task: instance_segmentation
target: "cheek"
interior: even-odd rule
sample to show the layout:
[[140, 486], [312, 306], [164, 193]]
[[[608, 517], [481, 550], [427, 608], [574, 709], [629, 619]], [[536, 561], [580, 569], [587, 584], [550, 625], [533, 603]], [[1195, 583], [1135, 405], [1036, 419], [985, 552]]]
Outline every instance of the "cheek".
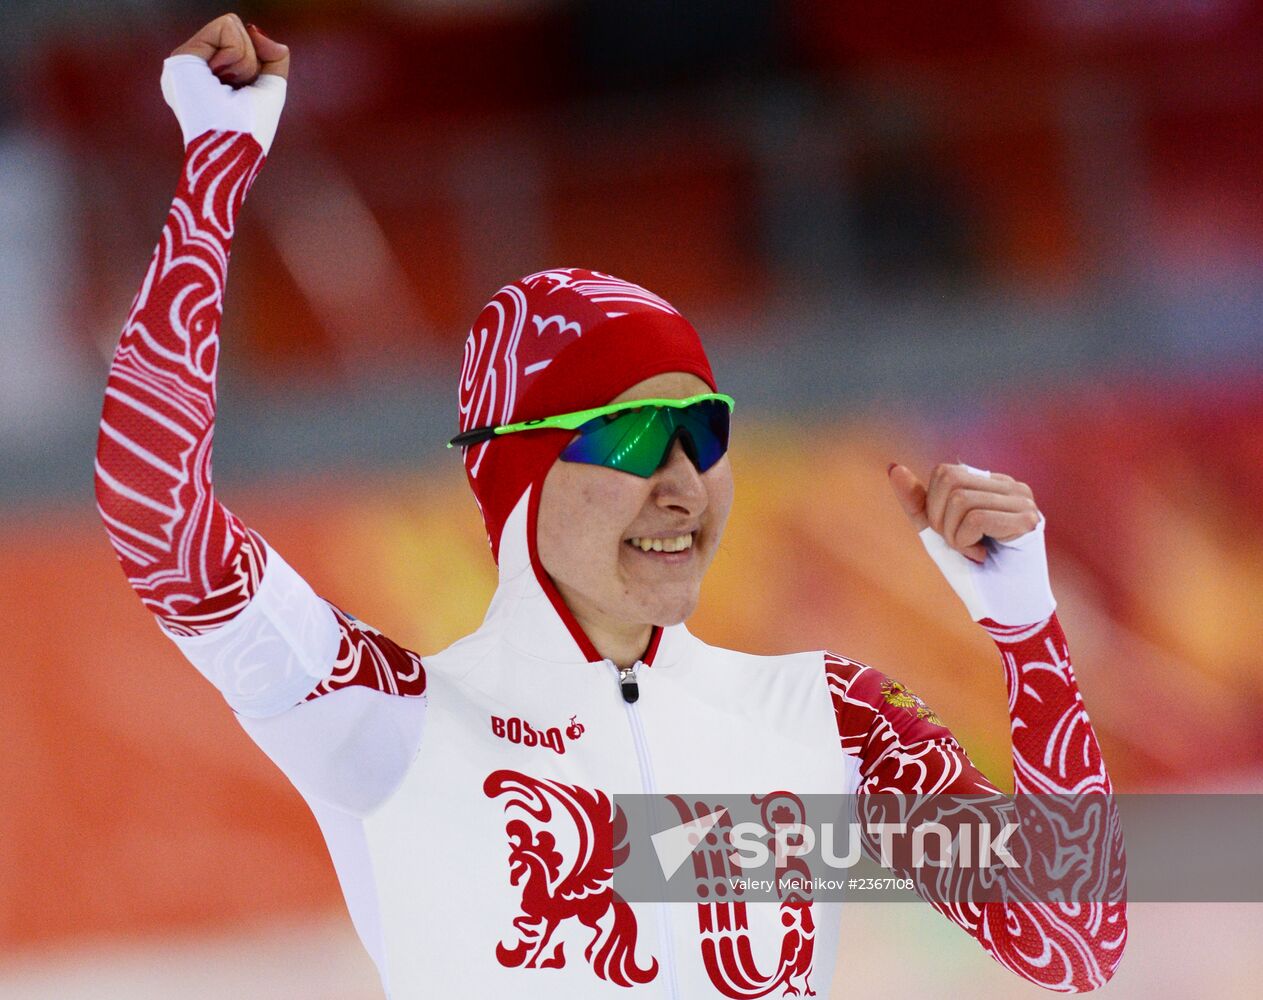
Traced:
[[570, 567], [589, 566], [618, 558], [623, 533], [639, 511], [637, 493], [620, 480], [621, 473], [572, 463], [558, 463], [545, 480], [539, 511], [538, 542], [545, 568], [551, 570], [549, 562]]
[[721, 530], [726, 521], [732, 507], [734, 496], [734, 486], [730, 468], [726, 456], [721, 464], [709, 471], [705, 480], [708, 494], [708, 508], [711, 513], [714, 525]]

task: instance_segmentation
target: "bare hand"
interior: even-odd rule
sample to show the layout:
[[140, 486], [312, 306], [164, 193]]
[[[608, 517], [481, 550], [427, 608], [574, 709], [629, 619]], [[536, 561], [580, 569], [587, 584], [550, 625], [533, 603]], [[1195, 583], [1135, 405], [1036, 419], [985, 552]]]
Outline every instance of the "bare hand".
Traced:
[[204, 59], [220, 81], [238, 87], [250, 84], [261, 74], [273, 74], [287, 80], [289, 67], [290, 55], [287, 47], [267, 37], [253, 25], [245, 26], [238, 15], [230, 13], [220, 16], [203, 27], [193, 37], [173, 51], [170, 55], [191, 54]]
[[908, 467], [893, 463], [888, 472], [889, 480], [903, 510], [918, 531], [931, 526], [952, 549], [981, 564], [986, 556], [984, 536], [1007, 542], [1026, 534], [1039, 524], [1040, 514], [1029, 486], [1009, 476], [993, 472], [989, 477], [970, 473], [964, 465], [940, 463], [931, 471], [928, 488]]

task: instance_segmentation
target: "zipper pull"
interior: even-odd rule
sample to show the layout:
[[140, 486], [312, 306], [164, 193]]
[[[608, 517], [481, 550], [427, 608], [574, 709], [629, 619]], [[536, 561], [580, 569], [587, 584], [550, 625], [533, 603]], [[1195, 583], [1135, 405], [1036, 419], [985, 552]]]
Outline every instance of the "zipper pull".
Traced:
[[628, 703], [635, 703], [639, 697], [639, 689], [635, 674], [636, 665], [618, 669], [619, 684], [624, 701]]

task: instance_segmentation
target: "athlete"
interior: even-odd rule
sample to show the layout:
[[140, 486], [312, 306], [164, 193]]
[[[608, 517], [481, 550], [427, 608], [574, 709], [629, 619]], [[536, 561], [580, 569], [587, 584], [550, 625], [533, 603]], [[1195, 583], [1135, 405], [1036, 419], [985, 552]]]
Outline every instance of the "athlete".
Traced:
[[[228, 14], [209, 23], [165, 61], [161, 88], [184, 133], [183, 171], [165, 226], [122, 333], [109, 375], [95, 467], [98, 508], [130, 584], [187, 658], [219, 689], [245, 729], [304, 795], [324, 833], [356, 928], [391, 997], [730, 997], [810, 995], [834, 974], [840, 909], [799, 892], [758, 907], [723, 892], [723, 870], [699, 870], [697, 903], [628, 904], [611, 889], [611, 868], [628, 849], [612, 794], [745, 787], [779, 810], [799, 808], [802, 793], [997, 792], [923, 701], [877, 670], [825, 650], [764, 657], [708, 646], [684, 627], [723, 532], [734, 490], [726, 452], [732, 401], [720, 393], [694, 328], [666, 301], [638, 286], [590, 269], [546, 270], [506, 285], [483, 309], [466, 338], [459, 390], [459, 452], [486, 525], [500, 580], [482, 626], [440, 653], [420, 657], [314, 593], [298, 572], [217, 498], [210, 477], [220, 319], [231, 242], [242, 203], [265, 161], [280, 119], [290, 58], [287, 48]], [[887, 470], [894, 492], [929, 553], [1000, 651], [1008, 690], [1017, 802], [1033, 792], [1109, 793], [1111, 784], [1076, 684], [1048, 581], [1041, 516], [1028, 487], [1007, 476], [944, 463], [924, 483], [900, 464]], [[930, 902], [1016, 975], [1055, 991], [1090, 991], [1110, 978], [1126, 943], [1125, 902]]]

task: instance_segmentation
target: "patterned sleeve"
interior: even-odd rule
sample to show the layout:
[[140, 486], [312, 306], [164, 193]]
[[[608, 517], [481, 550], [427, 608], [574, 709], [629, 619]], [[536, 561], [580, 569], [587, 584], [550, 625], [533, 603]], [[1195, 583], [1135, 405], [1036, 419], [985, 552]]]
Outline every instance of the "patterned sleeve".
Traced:
[[[1062, 631], [1055, 614], [1038, 624], [1022, 627], [1001, 626], [989, 619], [981, 621], [997, 644], [1003, 661], [1008, 693], [1017, 804], [1030, 794], [1108, 794], [1112, 789], [1099, 746], [1078, 690]], [[998, 788], [979, 772], [936, 714], [902, 684], [866, 666], [830, 653], [824, 659], [843, 751], [859, 759], [860, 796], [883, 793], [1000, 796]], [[926, 893], [918, 881], [917, 888], [933, 906], [976, 939], [994, 959], [1023, 978], [1055, 992], [1084, 992], [1108, 982], [1121, 960], [1127, 934], [1125, 896], [1109, 902], [1048, 903], [971, 901], [951, 892]], [[1125, 870], [1117, 814], [1110, 809], [1108, 856], [1120, 872]]]
[[296, 572], [217, 498], [212, 487], [211, 462], [223, 297], [235, 220], [266, 156], [255, 137], [244, 132], [210, 130], [188, 141], [180, 181], [159, 242], [126, 321], [109, 373], [96, 458], [96, 497], [107, 533], [131, 586], [186, 656], [216, 685], [239, 716], [258, 719], [277, 715], [305, 701], [353, 684], [394, 695], [422, 696], [426, 677], [418, 657], [319, 598]]

